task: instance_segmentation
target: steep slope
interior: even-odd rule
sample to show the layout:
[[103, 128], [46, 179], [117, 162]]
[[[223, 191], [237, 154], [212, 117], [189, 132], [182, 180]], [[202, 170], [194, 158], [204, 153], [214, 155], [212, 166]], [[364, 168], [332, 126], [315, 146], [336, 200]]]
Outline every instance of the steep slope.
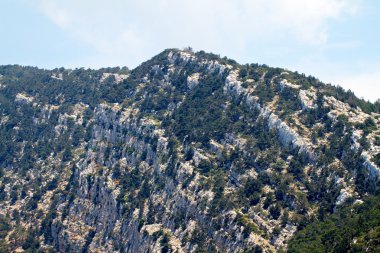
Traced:
[[286, 70], [254, 64], [242, 66], [232, 60], [201, 52], [171, 49], [163, 52], [133, 70], [115, 68], [96, 70], [42, 70], [34, 68], [14, 66], [0, 66], [0, 111], [1, 115], [0, 134], [0, 206], [0, 248], [6, 252], [24, 249], [33, 250], [69, 252], [176, 252], [243, 252], [257, 251], [274, 252], [287, 247], [287, 242], [297, 231], [312, 220], [321, 219], [347, 205], [360, 204], [365, 196], [375, 194], [379, 184], [380, 148], [380, 105], [367, 103], [340, 89], [320, 83], [317, 79]]

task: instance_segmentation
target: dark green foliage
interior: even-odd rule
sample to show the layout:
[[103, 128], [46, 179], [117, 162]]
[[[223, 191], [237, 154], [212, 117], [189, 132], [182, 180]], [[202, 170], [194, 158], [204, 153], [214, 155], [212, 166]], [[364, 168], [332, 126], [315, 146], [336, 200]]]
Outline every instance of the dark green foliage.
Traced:
[[255, 224], [245, 215], [243, 215], [239, 213], [237, 217], [237, 223], [239, 226], [243, 226], [244, 228], [243, 234], [245, 238], [248, 238], [250, 234], [254, 232], [258, 232], [258, 228], [257, 228], [256, 224]]
[[5, 239], [8, 233], [15, 229], [14, 227], [10, 225], [10, 219], [2, 216], [0, 218], [0, 252], [3, 253], [14, 252], [14, 248], [20, 247], [27, 252], [38, 252], [38, 250], [40, 243], [38, 239], [38, 235], [33, 228], [32, 228], [27, 231], [19, 227], [16, 227], [16, 231], [12, 233], [8, 240], [14, 240], [14, 245], [7, 244]]
[[90, 230], [87, 235], [86, 238], [85, 244], [84, 245], [82, 249], [82, 253], [86, 253], [88, 252], [88, 248], [90, 245], [93, 239], [96, 234], [96, 231], [94, 230]]
[[190, 147], [185, 154], [185, 161], [188, 161], [192, 159], [194, 154], [194, 151], [192, 147]]
[[0, 217], [0, 251], [2, 247], [1, 246], [3, 245], [1, 245], [5, 239], [6, 236], [11, 229], [10, 225], [9, 224], [9, 220], [4, 217]]
[[380, 146], [380, 136], [375, 136], [374, 145], [379, 146]]
[[244, 253], [263, 253], [263, 252], [262, 248], [258, 245], [255, 245], [253, 248], [248, 250], [244, 251]]
[[43, 234], [45, 238], [45, 243], [51, 243], [53, 240], [52, 234], [51, 232], [53, 219], [56, 217], [56, 212], [49, 212], [41, 223], [41, 234]]
[[50, 191], [56, 189], [58, 184], [58, 180], [55, 178], [49, 182], [46, 187], [47, 190]]
[[141, 231], [141, 229], [144, 225], [145, 224], [145, 220], [144, 219], [140, 219], [138, 223], [138, 231]]
[[210, 214], [213, 218], [214, 217], [224, 210], [231, 208], [232, 204], [231, 199], [225, 196], [224, 191], [225, 188], [227, 183], [226, 180], [226, 176], [224, 172], [220, 170], [216, 170], [214, 178], [213, 189], [212, 189], [215, 194], [213, 200], [211, 204], [211, 209]]
[[120, 167], [119, 163], [116, 163], [113, 169], [112, 177], [113, 179], [118, 180], [120, 179], [122, 174], [121, 173]]
[[280, 204], [276, 204], [272, 206], [269, 209], [269, 211], [273, 219], [278, 219], [280, 217], [281, 213], [281, 209], [279, 205]]
[[274, 199], [273, 193], [269, 192], [271, 193], [268, 193], [263, 204], [263, 208], [266, 209], [273, 203]]
[[263, 183], [258, 180], [252, 178], [248, 178], [248, 179], [245, 184], [243, 190], [243, 194], [244, 192], [245, 197], [249, 198], [256, 193], [260, 192], [261, 190], [262, 184]]
[[[277, 110], [280, 115], [281, 116], [285, 116], [293, 113], [301, 109], [301, 105], [298, 99], [297, 100], [298, 95], [297, 91], [294, 90], [290, 88], [284, 88], [281, 90], [277, 90], [279, 91], [281, 95], [278, 102]], [[270, 101], [272, 100], [271, 98]]]
[[29, 210], [33, 210], [37, 208], [38, 202], [39, 201], [41, 197], [41, 193], [39, 192], [35, 192], [33, 196], [26, 205], [28, 211]]
[[380, 167], [380, 153], [374, 156], [374, 161], [376, 165]]
[[141, 189], [139, 193], [139, 198], [144, 199], [148, 198], [150, 195], [151, 188], [150, 187], [149, 183], [146, 181], [145, 180], [141, 187]]
[[293, 174], [296, 178], [301, 179], [302, 179], [303, 175], [303, 168], [302, 164], [298, 159], [294, 158], [293, 157], [289, 165], [288, 171]]
[[249, 196], [249, 205], [253, 205], [252, 206], [256, 205], [260, 202], [261, 196], [261, 194], [257, 192], [253, 193], [253, 194]]
[[171, 247], [169, 243], [170, 239], [168, 235], [169, 234], [164, 233], [162, 239], [160, 240], [161, 248], [162, 246], [161, 253], [166, 253], [170, 252], [171, 248]]
[[380, 196], [365, 199], [364, 203], [353, 208], [350, 206], [344, 208], [336, 214], [328, 215], [324, 221], [316, 221], [311, 223], [297, 233], [294, 238], [290, 240], [288, 251], [291, 252], [378, 252], [380, 249]]
[[198, 247], [203, 248], [203, 246], [205, 242], [206, 236], [205, 231], [201, 228], [199, 227], [195, 229], [194, 230], [192, 234], [190, 239], [190, 243], [198, 245]]
[[264, 83], [260, 83], [257, 88], [256, 86], [255, 92], [258, 96], [260, 99], [260, 103], [264, 104], [265, 103], [271, 101], [275, 95], [275, 90], [273, 86], [270, 82]]
[[187, 99], [183, 102], [181, 106], [173, 115], [171, 130], [181, 139], [188, 135], [189, 141], [195, 141], [200, 142], [205, 145], [207, 145], [210, 139], [213, 138], [219, 140], [223, 137], [223, 135], [226, 130], [226, 124], [222, 115], [222, 105], [225, 100], [222, 89], [223, 82], [220, 77], [210, 76], [190, 92]]
[[200, 51], [195, 53], [195, 55], [204, 59], [211, 60], [218, 60], [220, 63], [235, 66], [237, 65], [237, 62], [235, 60], [227, 58], [228, 57], [220, 57], [220, 55], [218, 55], [211, 53], [206, 53], [206, 52], [202, 50]]
[[38, 252], [38, 251], [40, 244], [39, 240], [38, 239], [37, 235], [34, 231], [30, 231], [27, 235], [23, 243], [22, 244], [22, 249], [26, 251], [24, 252]]
[[212, 168], [212, 163], [210, 161], [206, 160], [201, 160], [201, 161], [198, 166], [198, 169], [204, 174], [208, 174], [206, 173], [210, 172], [213, 167]]
[[2, 201], [6, 199], [7, 195], [7, 193], [5, 191], [5, 185], [0, 185], [0, 201]]

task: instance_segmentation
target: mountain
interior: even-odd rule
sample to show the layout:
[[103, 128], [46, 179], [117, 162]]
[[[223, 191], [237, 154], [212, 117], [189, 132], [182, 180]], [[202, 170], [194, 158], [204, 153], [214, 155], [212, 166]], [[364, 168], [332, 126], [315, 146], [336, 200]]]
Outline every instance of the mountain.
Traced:
[[279, 252], [312, 252], [379, 251], [380, 219], [379, 209], [380, 139], [380, 103], [369, 103], [340, 88], [325, 84], [313, 77], [288, 70], [256, 64], [241, 65], [232, 60], [200, 51], [168, 49], [132, 70], [126, 68], [80, 69], [60, 69], [48, 70], [15, 65], [0, 67], [0, 252], [133, 252]]

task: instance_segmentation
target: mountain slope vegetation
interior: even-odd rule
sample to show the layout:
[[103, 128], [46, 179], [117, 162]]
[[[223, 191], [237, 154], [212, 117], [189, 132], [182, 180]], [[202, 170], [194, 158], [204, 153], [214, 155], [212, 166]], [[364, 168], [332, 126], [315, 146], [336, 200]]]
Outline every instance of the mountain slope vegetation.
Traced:
[[378, 207], [380, 163], [380, 103], [369, 103], [340, 88], [324, 84], [315, 78], [287, 70], [255, 64], [240, 65], [233, 60], [200, 51], [168, 49], [132, 70], [125, 68], [43, 70], [31, 67], [0, 66], [0, 252], [28, 251], [33, 252], [277, 252], [322, 252], [363, 251], [376, 252], [378, 248], [379, 220]]

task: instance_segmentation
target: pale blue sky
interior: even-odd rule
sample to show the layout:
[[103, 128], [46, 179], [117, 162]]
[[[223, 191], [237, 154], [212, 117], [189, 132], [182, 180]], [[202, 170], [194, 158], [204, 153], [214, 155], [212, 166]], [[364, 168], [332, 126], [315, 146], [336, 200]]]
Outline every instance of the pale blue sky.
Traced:
[[277, 67], [283, 67], [315, 76], [324, 82], [338, 84], [353, 91], [359, 96], [373, 101], [380, 98], [380, 27], [380, 1], [372, 0], [137, 0], [2, 0], [0, 11], [0, 64], [16, 64], [37, 66], [45, 68], [66, 67], [85, 67], [126, 66], [133, 68], [166, 48], [191, 46], [196, 50], [210, 51], [236, 60], [241, 63], [259, 63]]

